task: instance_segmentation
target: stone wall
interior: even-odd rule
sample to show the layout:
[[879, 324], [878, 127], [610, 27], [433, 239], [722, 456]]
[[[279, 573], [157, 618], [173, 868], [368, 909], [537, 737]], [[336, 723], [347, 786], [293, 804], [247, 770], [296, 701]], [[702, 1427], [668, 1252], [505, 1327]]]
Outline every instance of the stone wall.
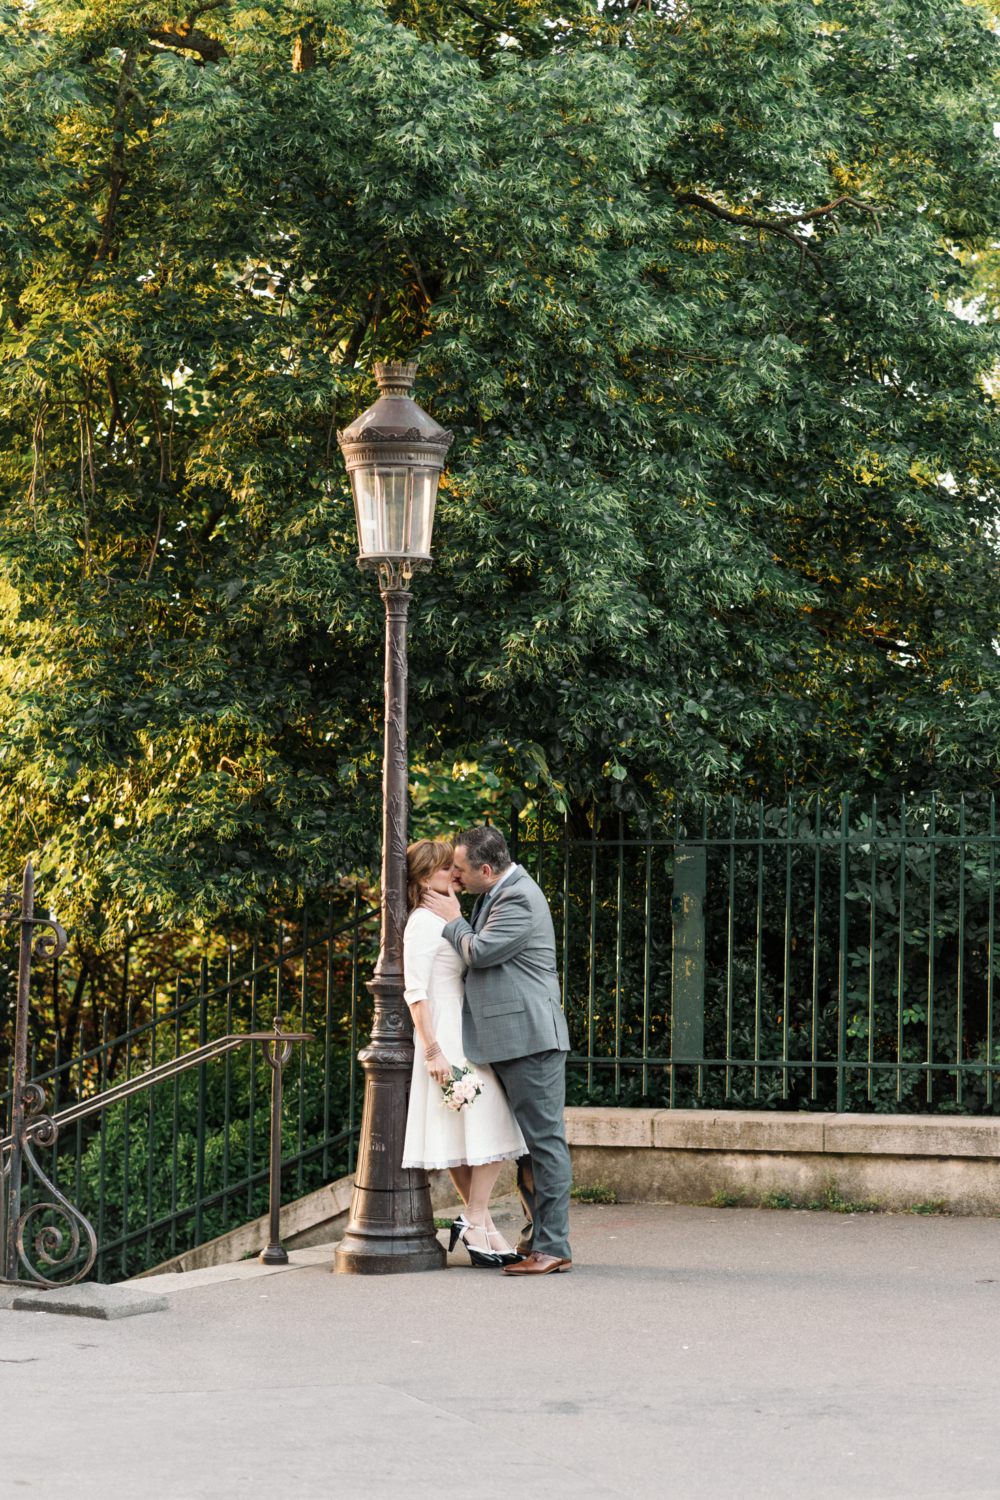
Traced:
[[566, 1111], [567, 1134], [573, 1157], [575, 1183], [588, 1187], [606, 1180], [622, 1201], [703, 1202], [720, 1193], [741, 1196], [750, 1204], [773, 1192], [805, 1203], [823, 1198], [831, 1181], [842, 1198], [854, 1201], [877, 1200], [881, 1209], [902, 1209], [939, 1200], [949, 1213], [1000, 1215], [1000, 1119], [979, 1117], [571, 1108]]

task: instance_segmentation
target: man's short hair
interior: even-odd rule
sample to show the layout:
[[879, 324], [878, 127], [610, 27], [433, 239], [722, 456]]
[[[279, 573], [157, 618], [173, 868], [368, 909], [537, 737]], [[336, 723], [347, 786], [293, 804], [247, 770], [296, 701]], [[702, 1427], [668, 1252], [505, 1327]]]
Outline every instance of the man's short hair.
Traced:
[[488, 864], [495, 874], [500, 874], [510, 865], [511, 861], [506, 841], [497, 827], [486, 825], [479, 825], [467, 829], [460, 833], [456, 839], [456, 847], [462, 846], [466, 849], [468, 861], [473, 868], [479, 869]]

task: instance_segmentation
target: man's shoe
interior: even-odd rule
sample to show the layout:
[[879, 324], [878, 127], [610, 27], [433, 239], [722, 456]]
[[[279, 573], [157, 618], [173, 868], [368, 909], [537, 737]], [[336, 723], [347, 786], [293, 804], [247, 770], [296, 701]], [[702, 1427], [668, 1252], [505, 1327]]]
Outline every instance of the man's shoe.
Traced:
[[533, 1252], [517, 1264], [505, 1266], [502, 1274], [515, 1276], [536, 1275], [567, 1271], [572, 1268], [572, 1261], [537, 1252]]

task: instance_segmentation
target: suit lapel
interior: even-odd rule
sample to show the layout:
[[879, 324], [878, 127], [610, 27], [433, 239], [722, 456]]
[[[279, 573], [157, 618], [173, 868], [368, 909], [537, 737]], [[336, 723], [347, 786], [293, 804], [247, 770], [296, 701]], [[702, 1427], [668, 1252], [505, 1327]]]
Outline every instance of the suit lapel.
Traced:
[[[498, 888], [496, 885], [487, 892], [479, 896], [473, 910], [471, 926], [476, 930], [480, 917], [485, 915], [486, 910], [492, 898]], [[519, 876], [521, 872], [519, 866], [507, 879], [503, 885], [509, 884]]]

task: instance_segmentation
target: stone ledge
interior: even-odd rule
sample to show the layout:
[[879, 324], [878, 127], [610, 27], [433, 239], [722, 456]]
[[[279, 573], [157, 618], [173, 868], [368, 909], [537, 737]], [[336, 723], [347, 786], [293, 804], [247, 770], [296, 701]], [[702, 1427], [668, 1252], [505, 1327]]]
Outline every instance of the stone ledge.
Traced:
[[169, 1298], [154, 1287], [140, 1288], [128, 1283], [110, 1285], [93, 1282], [85, 1282], [50, 1289], [26, 1287], [16, 1294], [10, 1304], [14, 1311], [67, 1315], [105, 1320], [115, 1320], [169, 1308]]
[[577, 1107], [567, 1107], [564, 1112], [567, 1140], [570, 1145], [584, 1145], [630, 1147], [652, 1147], [654, 1143], [653, 1132], [654, 1121], [663, 1112], [645, 1109]]
[[1000, 1118], [986, 1117], [867, 1115], [843, 1113], [824, 1117], [824, 1150], [828, 1153], [958, 1157], [1000, 1157]]
[[1000, 1117], [787, 1113], [763, 1111], [659, 1110], [571, 1107], [565, 1110], [568, 1143], [575, 1147], [647, 1148], [731, 1152], [759, 1152], [1000, 1158]]
[[702, 1150], [773, 1152], [824, 1151], [824, 1117], [817, 1115], [793, 1115], [762, 1111], [723, 1111], [676, 1110], [655, 1112], [652, 1123], [654, 1147]]

